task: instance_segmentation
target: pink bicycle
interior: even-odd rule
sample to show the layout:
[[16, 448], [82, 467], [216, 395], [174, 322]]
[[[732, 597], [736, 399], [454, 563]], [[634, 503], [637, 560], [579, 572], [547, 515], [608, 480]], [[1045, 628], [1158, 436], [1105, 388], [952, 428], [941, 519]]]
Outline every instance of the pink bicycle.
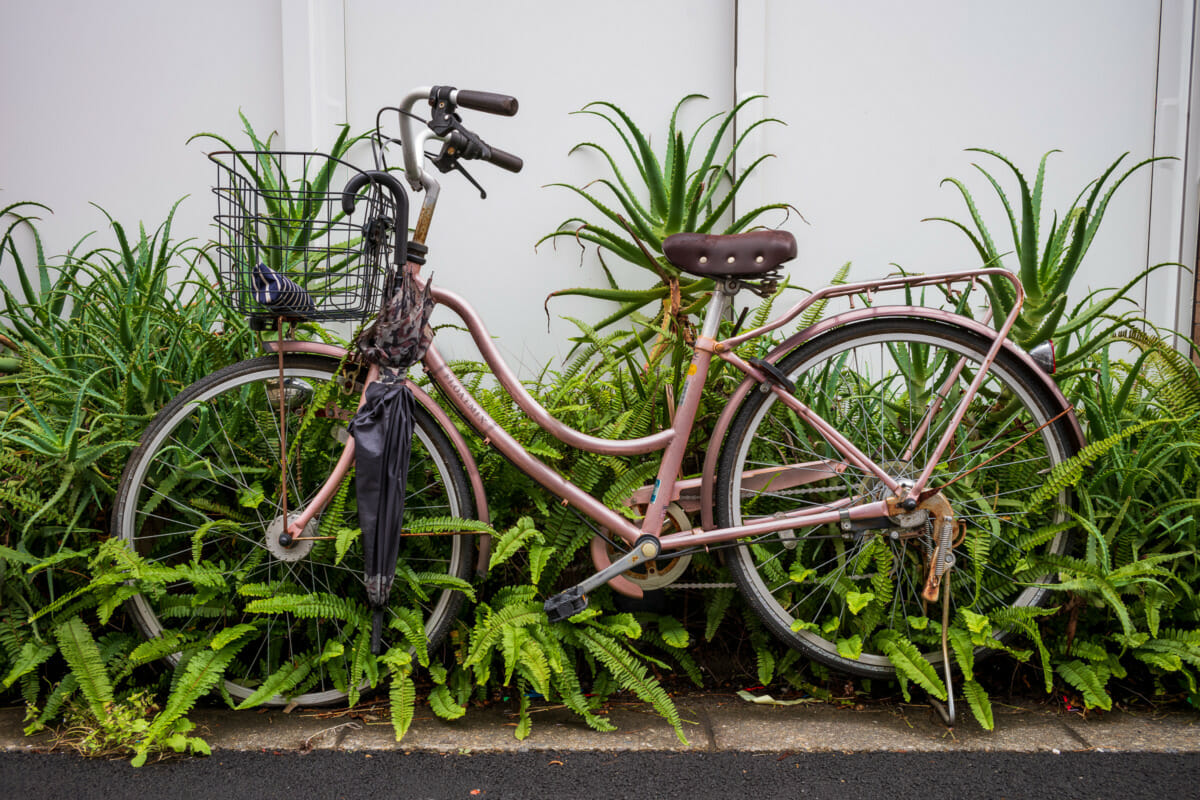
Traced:
[[[979, 650], [1001, 648], [1005, 629], [1043, 601], [1054, 570], [1046, 560], [1068, 549], [1070, 491], [1043, 489], [1048, 473], [1084, 445], [1077, 419], [1043, 365], [1007, 340], [1023, 295], [1018, 279], [1000, 268], [892, 278], [823, 288], [761, 327], [734, 333], [730, 309], [745, 289], [770, 290], [796, 247], [790, 233], [759, 231], [725, 237], [679, 233], [663, 243], [674, 266], [713, 285], [671, 427], [639, 438], [615, 442], [572, 429], [552, 418], [506, 366], [468, 301], [434, 286], [433, 299], [460, 317], [497, 381], [530, 418], [569, 446], [621, 458], [661, 453], [656, 480], [626, 501], [633, 515], [609, 507], [552, 470], [491, 418], [433, 346], [421, 362], [430, 381], [484, 442], [596, 524], [593, 576], [544, 600], [551, 621], [563, 621], [586, 608], [589, 593], [605, 583], [628, 596], [671, 585], [698, 551], [717, 551], [752, 609], [781, 641], [834, 668], [877, 678], [895, 674], [890, 652], [902, 637], [933, 664], [950, 668], [942, 624], [960, 610], [988, 623]], [[269, 702], [328, 703], [346, 696], [364, 642], [363, 557], [355, 495], [355, 444], [346, 427], [378, 373], [336, 345], [286, 338], [281, 324], [263, 340], [269, 354], [221, 369], [185, 389], [151, 422], [121, 479], [112, 532], [147, 560], [189, 577], [131, 600], [132, 613], [146, 636], [187, 638], [237, 626], [252, 639], [226, 671], [228, 693], [243, 700], [274, 686]], [[401, 145], [406, 184], [425, 198], [409, 243], [405, 189], [382, 158], [366, 173], [328, 160], [294, 184], [249, 179], [228, 168], [320, 156], [226, 154], [218, 221], [228, 233], [226, 282], [237, 308], [270, 328], [274, 315], [249, 292], [248, 264], [270, 264], [305, 288], [307, 318], [364, 318], [377, 309], [387, 270], [419, 271], [440, 185], [424, 161], [428, 142], [442, 143], [432, 163], [445, 172], [473, 157], [519, 171], [521, 159], [490, 147], [462, 124], [459, 109], [515, 114], [514, 98], [435, 86], [410, 92], [399, 109], [399, 140], [380, 136], [376, 153]], [[446, 410], [416, 383], [408, 382], [415, 399], [411, 458], [404, 487], [405, 510], [386, 634], [397, 642], [420, 634], [435, 645], [450, 631], [472, 577], [488, 564], [488, 494], [467, 441]], [[720, 359], [745, 375], [719, 417], [698, 475], [679, 475], [712, 359]], [[980, 284], [1018, 299], [1010, 315], [993, 326], [944, 309], [877, 301], [890, 290], [909, 298], [923, 287], [960, 299]], [[841, 296], [872, 301], [790, 333], [784, 329], [816, 304]], [[745, 355], [766, 336], [777, 342], [763, 359]], [[427, 103], [434, 120], [424, 125], [411, 110]], [[345, 192], [326, 187], [348, 175]], [[348, 247], [326, 243], [340, 232]]]

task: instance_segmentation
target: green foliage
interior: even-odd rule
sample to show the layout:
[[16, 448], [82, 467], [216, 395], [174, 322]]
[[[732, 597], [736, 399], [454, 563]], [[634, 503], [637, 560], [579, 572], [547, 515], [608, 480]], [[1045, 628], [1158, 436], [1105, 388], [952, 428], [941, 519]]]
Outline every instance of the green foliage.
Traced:
[[[153, 234], [140, 225], [136, 236], [110, 217], [113, 242], [95, 247], [85, 238], [57, 260], [46, 259], [33, 215], [40, 206], [20, 203], [5, 207], [0, 259], [12, 262], [19, 281], [5, 288], [0, 361], [0, 685], [35, 709], [33, 727], [63, 720], [58, 736], [89, 753], [120, 751], [141, 763], [160, 752], [205, 752], [186, 715], [214, 692], [272, 614], [343, 622], [339, 635], [268, 672], [239, 709], [304, 692], [325, 674], [354, 701], [386, 679], [395, 736], [402, 739], [415, 717], [419, 670], [433, 683], [426, 702], [440, 718], [461, 718], [474, 700], [506, 693], [516, 698], [519, 740], [532, 730], [531, 696], [565, 704], [595, 729], [612, 729], [602, 703], [622, 691], [651, 704], [684, 739], [680, 715], [657, 675], [672, 668], [702, 684], [692, 645], [735, 633], [748, 647], [746, 678], [830, 696], [804, 678], [795, 651], [783, 653], [728, 587], [705, 593], [699, 613], [622, 612], [606, 588], [592, 594], [590, 608], [566, 623], [549, 624], [541, 602], [588, 571], [579, 556], [597, 533], [489, 450], [478, 454], [499, 528], [486, 581], [479, 587], [410, 571], [397, 582], [452, 587], [479, 599], [441, 652], [428, 651], [420, 613], [401, 608], [389, 619], [390, 647], [381, 657], [369, 653], [369, 609], [335, 591], [305, 594], [277, 583], [250, 583], [203, 556], [217, 525], [196, 531], [189, 560], [168, 566], [145, 561], [120, 543], [98, 543], [116, 480], [134, 439], [156, 409], [181, 387], [242, 355], [253, 342], [239, 320], [224, 321], [208, 251], [169, 238], [173, 211]], [[1079, 498], [1077, 551], [1031, 566], [1055, 576], [1061, 607], [1000, 609], [982, 615], [961, 604], [946, 632], [962, 695], [984, 729], [995, 725], [987, 678], [975, 659], [994, 649], [1037, 671], [1040, 685], [1070, 687], [1091, 707], [1110, 708], [1132, 681], [1159, 695], [1197, 694], [1200, 642], [1198, 534], [1200, 373], [1169, 345], [1109, 316], [1129, 287], [1069, 310], [1064, 299], [1115, 189], [1147, 161], [1116, 177], [1119, 160], [1040, 236], [1045, 157], [1032, 188], [1005, 158], [991, 152], [1016, 174], [1022, 209], [1019, 217], [996, 179], [982, 171], [1003, 202], [1030, 300], [1014, 335], [1025, 347], [1052, 337], [1074, 370], [1062, 382], [1095, 444], [1046, 478], [1045, 501], [1069, 486]], [[552, 414], [576, 428], [607, 439], [643, 436], [668, 423], [680, 390], [685, 321], [704, 301], [711, 282], [684, 280], [661, 256], [661, 240], [676, 230], [743, 230], [779, 203], [755, 209], [728, 224], [728, 207], [757, 161], [735, 178], [729, 166], [747, 131], [772, 120], [756, 120], [732, 143], [726, 135], [745, 102], [685, 135], [671, 118], [664, 157], [618, 107], [602, 102], [584, 108], [616, 129], [634, 165], [624, 171], [599, 143], [578, 145], [605, 158], [613, 177], [600, 180], [619, 208], [586, 187], [565, 187], [590, 203], [597, 220], [571, 219], [548, 237], [572, 236], [643, 268], [659, 282], [647, 289], [611, 286], [561, 292], [615, 301], [618, 309], [594, 325], [577, 320], [579, 346], [571, 362], [528, 387]], [[843, 597], [853, 623], [836, 645], [850, 659], [873, 647], [891, 659], [903, 694], [915, 685], [936, 698], [947, 697], [941, 669], [921, 655], [943, 633], [936, 619], [911, 620], [909, 635], [877, 628], [897, 588], [883, 551], [864, 554], [855, 571], [872, 570], [872, 579]], [[492, 416], [567, 478], [633, 517], [623, 500], [653, 479], [653, 468], [621, 458], [572, 452], [527, 421], [506, 395], [488, 386], [480, 365], [457, 365]], [[171, 598], [180, 617], [223, 614], [218, 598], [235, 593], [246, 602], [226, 623], [204, 632], [182, 624], [145, 643], [122, 631], [121, 604], [136, 592]], [[718, 365], [701, 404], [695, 451], [739, 376]], [[1003, 261], [965, 185], [952, 179], [967, 204], [974, 229], [955, 221], [989, 265]], [[337, 564], [358, 544], [358, 530], [322, 522]], [[242, 166], [264, 187], [286, 187], [276, 163], [246, 158]], [[492, 529], [447, 518], [412, 521], [413, 532]], [[240, 503], [252, 510], [264, 500], [262, 483], [248, 485]], [[1003, 282], [987, 287], [999, 313], [1012, 306]], [[750, 326], [767, 319], [778, 294], [749, 310]], [[292, 198], [275, 211], [301, 219], [308, 212]], [[742, 357], [763, 356], [769, 341], [744, 344]], [[245, 131], [257, 151], [270, 146], [243, 119]], [[145, 665], [172, 657], [166, 679]], [[722, 574], [699, 553], [691, 569]], [[1019, 642], [999, 644], [1000, 630], [1020, 632]], [[798, 322], [812, 325], [824, 310], [815, 306]], [[1066, 528], [1053, 526], [1027, 535], [1051, 538]], [[354, 502], [344, 491], [333, 508]], [[350, 144], [344, 130], [334, 149]]]
[[[607, 101], [591, 102], [577, 113], [601, 118], [617, 133], [634, 168], [623, 170], [606, 147], [590, 140], [576, 145], [570, 152], [593, 151], [604, 158], [612, 174], [583, 187], [560, 183], [552, 185], [566, 189], [585, 199], [597, 216], [591, 219], [572, 217], [538, 242], [565, 237], [596, 245], [599, 249], [648, 271], [656, 280], [648, 289], [619, 286], [610, 273], [606, 288], [575, 288], [554, 292], [553, 296], [577, 295], [617, 303], [618, 309], [594, 326], [597, 331], [636, 315], [650, 304], [662, 304], [649, 327], [663, 330], [682, 313], [696, 310], [714, 284], [709, 279], [686, 278], [662, 256], [662, 240], [678, 232], [734, 233], [746, 230], [769, 211], [790, 209], [786, 203], [773, 203], [754, 208], [729, 222], [728, 216], [734, 200], [747, 178], [770, 156], [760, 156], [736, 176], [731, 172], [738, 150], [752, 131], [777, 119], [757, 119], [742, 128], [734, 140], [732, 136], [738, 114], [760, 96], [747, 97], [728, 112], [707, 117], [690, 135], [677, 126], [681, 107], [704, 95], [686, 95], [671, 113], [662, 155], [655, 154], [649, 138], [621, 108]], [[616, 209], [590, 189], [598, 184], [621, 206]]]
[[55, 632], [61, 654], [67, 662], [89, 708], [96, 717], [103, 717], [105, 706], [113, 702], [113, 691], [99, 650], [90, 632], [77, 615], [56, 626]]
[[196, 134], [188, 140], [212, 140], [227, 149], [213, 159], [239, 179], [225, 177], [217, 191], [223, 206], [218, 222], [227, 238], [220, 241], [228, 260], [224, 278], [238, 292], [232, 303], [239, 311], [267, 315], [267, 310], [248, 299], [250, 267], [260, 263], [291, 278], [307, 290], [318, 306], [336, 298], [345, 303], [345, 294], [360, 291], [351, 262], [358, 257], [359, 226], [348, 229], [343, 210], [336, 200], [346, 173], [339, 162], [362, 137], [350, 137], [348, 124], [340, 126], [336, 138], [327, 154], [301, 154], [271, 149], [275, 133], [261, 139], [245, 115], [238, 113], [249, 148], [240, 150], [224, 136], [207, 132]]
[[189, 735], [195, 728], [195, 724], [185, 718], [177, 718], [169, 725], [163, 726], [155, 739], [148, 738], [161, 714], [150, 691], [132, 693], [121, 701], [106, 704], [99, 714], [87, 704], [69, 704], [63, 714], [62, 724], [53, 732], [56, 743], [70, 747], [82, 756], [109, 758], [134, 754], [134, 766], [144, 765], [149, 757], [161, 758], [171, 754], [210, 755], [211, 750], [203, 738]]
[[[1093, 294], [1071, 309], [1069, 294], [1114, 193], [1133, 173], [1163, 158], [1144, 159], [1120, 174], [1116, 171], [1128, 153], [1115, 160], [1099, 178], [1086, 185], [1066, 212], [1053, 214], [1048, 229], [1044, 227], [1043, 195], [1047, 162], [1053, 150], [1041, 157], [1032, 187], [1018, 167], [1002, 154], [989, 150], [974, 148], [970, 150], [999, 160], [1015, 177], [1020, 207], [1019, 214], [1000, 181], [979, 164], [973, 164], [996, 193], [1006, 213], [1002, 221], [1010, 231], [1013, 248], [1009, 251], [997, 246], [967, 184], [953, 177], [943, 180], [957, 188], [970, 214], [971, 224], [945, 218], [934, 219], [950, 223], [966, 235], [986, 267], [1006, 266], [1007, 255], [1015, 254], [1017, 273], [1027, 296], [1010, 336], [1027, 350], [1053, 339], [1060, 369], [1071, 367], [1104, 344], [1104, 335], [1077, 336], [1104, 318], [1117, 302], [1128, 297], [1129, 291], [1151, 272], [1166, 264], [1160, 264], [1141, 272], [1124, 287], [1099, 300]], [[1016, 297], [1011, 283], [995, 277], [985, 285], [996, 324], [1005, 319], [1015, 305]], [[1126, 324], [1118, 319], [1110, 330]]]

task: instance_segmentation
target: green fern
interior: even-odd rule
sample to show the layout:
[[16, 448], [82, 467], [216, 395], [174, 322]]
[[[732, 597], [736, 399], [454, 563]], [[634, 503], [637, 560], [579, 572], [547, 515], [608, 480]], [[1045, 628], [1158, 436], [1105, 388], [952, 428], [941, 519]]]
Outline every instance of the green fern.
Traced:
[[105, 705], [114, 702], [113, 690], [98, 647], [87, 627], [79, 617], [74, 616], [55, 627], [55, 636], [59, 644], [59, 650], [66, 661], [86, 701], [94, 714], [98, 717], [104, 714]]
[[577, 627], [573, 634], [578, 640], [617, 680], [622, 687], [632, 692], [644, 702], [651, 704], [655, 709], [672, 727], [681, 743], [688, 744], [677, 709], [669, 696], [657, 681], [647, 675], [645, 667], [634, 659], [620, 644], [616, 639], [590, 626]]
[[527, 547], [530, 541], [541, 541], [541, 535], [534, 526], [532, 519], [528, 517], [521, 517], [516, 524], [494, 541], [488, 567], [492, 570], [505, 562], [514, 555], [523, 547]]
[[134, 766], [144, 765], [151, 745], [172, 730], [177, 720], [189, 713], [197, 701], [211, 690], [223, 679], [225, 671], [247, 640], [241, 639], [220, 649], [203, 648], [181, 661], [174, 677], [171, 692], [163, 709], [147, 730], [141, 742], [137, 745], [136, 754], [132, 762]]
[[392, 670], [389, 691], [389, 697], [391, 709], [391, 721], [397, 742], [401, 741], [411, 726], [415, 714], [416, 688], [409, 669], [401, 667]]
[[912, 642], [895, 631], [884, 630], [877, 633], [874, 638], [875, 644], [896, 668], [898, 674], [920, 686], [931, 695], [944, 701], [948, 698], [945, 685], [935, 669]]
[[1055, 671], [1068, 683], [1080, 691], [1086, 706], [1090, 708], [1096, 707], [1106, 710], [1111, 710], [1112, 704], [1112, 699], [1105, 689], [1106, 677], [1103, 677], [1103, 670], [1076, 659], [1056, 664]]
[[983, 729], [990, 731], [994, 730], [995, 724], [992, 706], [986, 691], [980, 684], [973, 680], [967, 679], [962, 686], [963, 693], [974, 716]]
[[1109, 452], [1119, 444], [1145, 429], [1169, 423], [1173, 420], [1147, 420], [1128, 427], [1100, 441], [1089, 444], [1073, 457], [1053, 468], [1043, 485], [1034, 492], [1028, 502], [1031, 511], [1039, 508], [1042, 503], [1070, 487], [1077, 485], [1094, 462]]

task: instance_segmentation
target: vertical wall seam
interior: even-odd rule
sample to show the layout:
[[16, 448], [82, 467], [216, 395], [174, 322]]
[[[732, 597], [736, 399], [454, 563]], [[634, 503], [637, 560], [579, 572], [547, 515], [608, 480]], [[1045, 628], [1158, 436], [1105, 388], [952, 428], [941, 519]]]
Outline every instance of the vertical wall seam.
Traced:
[[[1160, 98], [1163, 38], [1164, 4], [1165, 0], [1159, 0], [1158, 22], [1156, 44], [1153, 98], [1151, 120], [1151, 157], [1158, 156], [1158, 117]], [[1155, 165], [1152, 164], [1150, 170], [1150, 181], [1146, 225], [1146, 246], [1144, 268], [1150, 267], [1153, 240], [1153, 225], [1155, 201], [1154, 189], [1156, 172]], [[1148, 276], [1142, 280], [1142, 309], [1149, 309], [1150, 277]]]
[[[734, 0], [733, 51], [733, 73], [732, 78], [734, 107], [738, 103], [740, 39], [741, 7], [741, 0]], [[739, 218], [738, 200], [735, 193], [731, 203], [731, 211], [734, 221]], [[735, 115], [733, 122], [733, 142], [737, 143], [740, 132], [738, 119]], [[739, 165], [736, 149], [733, 154], [732, 163], [733, 174], [735, 178], [739, 175]]]

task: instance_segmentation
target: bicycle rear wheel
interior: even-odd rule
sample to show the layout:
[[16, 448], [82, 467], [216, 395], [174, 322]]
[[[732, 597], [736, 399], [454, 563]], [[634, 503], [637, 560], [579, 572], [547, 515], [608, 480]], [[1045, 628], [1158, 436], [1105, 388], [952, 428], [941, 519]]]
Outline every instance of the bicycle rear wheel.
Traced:
[[[1001, 642], [1006, 609], [1042, 605], [1050, 590], [1031, 585], [1051, 580], [1039, 555], [1066, 553], [1069, 534], [1057, 528], [1073, 500], [1066, 489], [1033, 511], [1027, 503], [1051, 469], [1077, 452], [1065, 419], [1046, 424], [1061, 410], [1026, 364], [1002, 350], [933, 472], [930, 488], [937, 487], [966, 528], [948, 579], [954, 606], [988, 618]], [[936, 536], [927, 528], [892, 526], [847, 531], [839, 524], [766, 534], [742, 541], [726, 558], [734, 578], [753, 609], [777, 637], [813, 659], [849, 673], [884, 678], [896, 672], [886, 652], [896, 640], [886, 630], [909, 639], [932, 664], [941, 665], [941, 605], [922, 598]], [[921, 472], [984, 359], [990, 342], [968, 330], [921, 319], [896, 317], [864, 321], [837, 328], [801, 346], [781, 360], [778, 367], [796, 384], [796, 395], [899, 482], [912, 481]], [[877, 477], [851, 465], [814, 429], [770, 393], [752, 392], [739, 408], [720, 456], [716, 502], [717, 521], [723, 528], [800, 510], [837, 509], [891, 494]]]
[[[303, 508], [322, 485], [340, 455], [348, 423], [357, 408], [365, 369], [322, 356], [293, 354], [284, 357], [284, 390], [280, 392], [278, 356], [267, 356], [229, 366], [188, 387], [153, 419], [123, 473], [115, 506], [113, 533], [150, 564], [169, 569], [165, 583], [132, 598], [128, 608], [146, 637], [178, 637], [182, 645], [243, 624], [247, 640], [225, 672], [228, 694], [243, 701], [271, 681], [288, 680], [265, 702], [316, 705], [340, 701], [362, 677], [354, 661], [366, 651], [369, 628], [353, 469], [335, 497], [305, 533], [313, 538], [285, 548], [278, 542], [282, 530], [280, 402], [286, 406], [282, 437], [287, 446], [289, 515]], [[473, 559], [473, 536], [464, 534], [402, 535], [389, 622], [411, 625], [415, 609], [430, 647], [442, 641], [462, 604], [461, 582], [469, 577]], [[463, 467], [447, 437], [426, 410], [417, 407], [406, 493], [405, 529], [453, 529], [447, 518], [470, 519], [475, 514]], [[402, 633], [385, 625], [385, 642], [402, 643]]]

